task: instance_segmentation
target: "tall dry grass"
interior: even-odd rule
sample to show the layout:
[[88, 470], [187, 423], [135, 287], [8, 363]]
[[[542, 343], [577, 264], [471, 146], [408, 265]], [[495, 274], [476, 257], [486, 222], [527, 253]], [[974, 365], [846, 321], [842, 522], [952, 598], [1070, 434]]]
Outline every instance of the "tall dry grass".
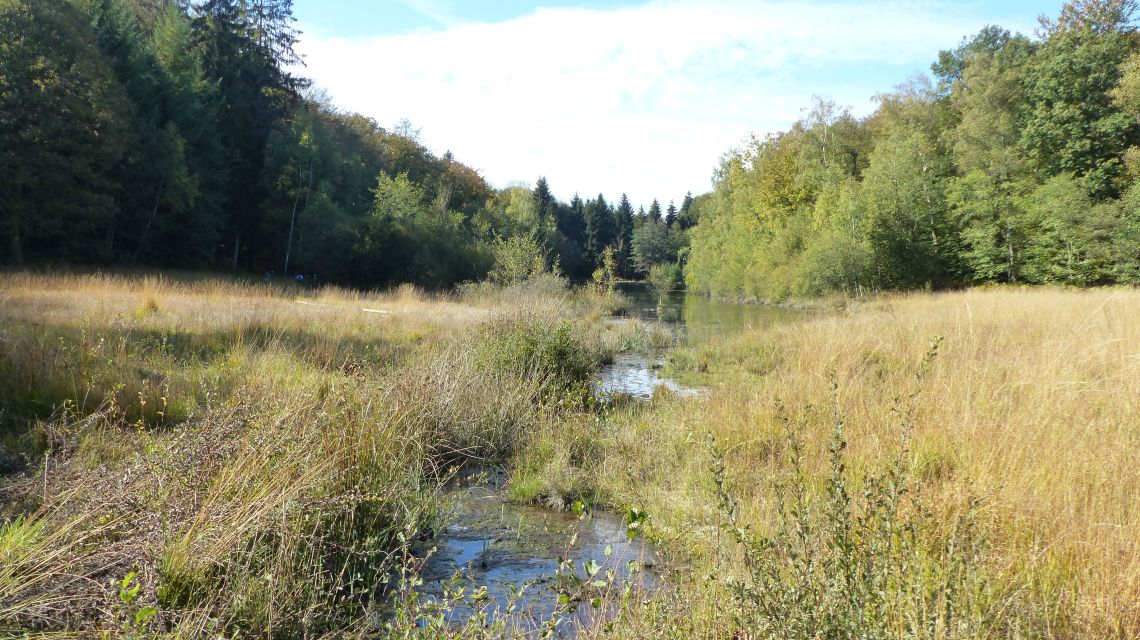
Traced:
[[[696, 402], [662, 398], [652, 406], [610, 416], [611, 432], [591, 473], [611, 501], [642, 506], [654, 514], [660, 540], [685, 546], [697, 573], [740, 562], [724, 541], [709, 470], [714, 465], [701, 438], [711, 433], [722, 451], [727, 476], [738, 495], [741, 522], [761, 533], [774, 527], [778, 502], [772, 483], [785, 474], [790, 437], [781, 416], [792, 414], [809, 476], [821, 479], [810, 489], [823, 500], [834, 421], [829, 407], [832, 380], [838, 383], [838, 405], [846, 426], [846, 474], [857, 497], [864, 478], [888, 468], [900, 450], [900, 406], [913, 405], [913, 432], [904, 452], [917, 504], [930, 511], [922, 519], [928, 546], [941, 545], [972, 499], [981, 501], [976, 516], [984, 544], [986, 636], [1135, 638], [1140, 634], [1140, 290], [989, 289], [954, 293], [895, 295], [850, 305], [843, 311], [718, 339], [675, 352], [668, 371], [713, 389], [706, 400]], [[933, 338], [942, 336], [938, 357], [920, 384], [914, 376]], [[707, 627], [689, 629], [695, 635], [718, 635]], [[691, 595], [713, 593], [697, 583]], [[704, 610], [715, 616], [715, 603]]]
[[[111, 637], [199, 637], [225, 635], [292, 638], [366, 628], [384, 606], [387, 588], [414, 540], [440, 516], [437, 492], [455, 464], [507, 456], [523, 433], [563, 412], [562, 397], [582, 385], [600, 356], [570, 317], [552, 306], [523, 312], [402, 288], [388, 293], [360, 293], [327, 288], [315, 291], [213, 280], [196, 281], [100, 276], [0, 276], [0, 409], [6, 434], [0, 445], [25, 455], [24, 472], [0, 480], [0, 633], [106, 634]], [[560, 366], [567, 357], [581, 365], [572, 371]]]

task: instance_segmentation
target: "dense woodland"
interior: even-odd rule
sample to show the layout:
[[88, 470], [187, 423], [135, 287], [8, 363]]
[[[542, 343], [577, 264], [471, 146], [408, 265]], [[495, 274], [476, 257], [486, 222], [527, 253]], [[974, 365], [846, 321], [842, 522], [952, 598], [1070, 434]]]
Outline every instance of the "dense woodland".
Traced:
[[864, 119], [820, 98], [789, 131], [751, 140], [725, 156], [713, 179], [713, 192], [635, 212], [628, 197], [556, 200], [546, 182], [496, 189], [449, 153], [434, 156], [407, 121], [387, 130], [365, 116], [342, 112], [300, 76], [290, 0], [0, 0], [0, 228], [5, 236], [0, 263], [240, 269], [248, 273], [303, 274], [366, 288], [408, 281], [435, 288], [484, 277], [517, 278], [542, 268], [583, 281], [601, 267], [614, 275], [680, 283], [717, 296], [770, 300], [829, 292], [960, 286], [983, 282], [1099, 284], [1140, 282], [1140, 51], [1133, 0], [1083, 0], [1066, 5], [1058, 19], [1044, 19], [1035, 38], [990, 26], [938, 57], [931, 78], [923, 76], [878, 97], [878, 108]]
[[1140, 42], [1135, 30], [1136, 2], [1116, 0], [1086, 0], [1066, 4], [1058, 20], [1043, 18], [1035, 39], [992, 26], [964, 39], [956, 49], [942, 52], [932, 66], [933, 78], [921, 77], [877, 97], [878, 109], [861, 119], [829, 102], [819, 99], [789, 131], [752, 140], [727, 155], [717, 171], [713, 193], [698, 199], [699, 224], [694, 231], [685, 277], [689, 287], [720, 296], [771, 300], [838, 290], [854, 293], [886, 289], [939, 288], [991, 282], [1090, 285], [1140, 282]]
[[603, 262], [604, 248], [614, 247], [613, 275], [634, 276], [651, 262], [675, 261], [681, 224], [671, 233], [663, 221], [686, 220], [688, 205], [664, 215], [656, 202], [648, 215], [637, 217], [624, 194], [615, 207], [602, 197], [559, 203], [541, 178], [534, 189], [517, 185], [496, 191], [474, 169], [445, 154], [439, 158], [423, 146], [409, 122], [387, 130], [364, 116], [340, 111], [292, 70], [298, 69], [291, 0], [210, 0], [196, 4], [161, 0], [0, 0], [0, 173], [0, 226], [5, 237], [0, 262], [11, 264], [147, 266], [238, 269], [253, 273], [306, 274], [367, 288], [408, 281], [436, 288], [488, 275], [498, 249], [523, 238], [523, 248], [539, 248], [544, 269], [557, 268], [574, 279], [587, 279]]

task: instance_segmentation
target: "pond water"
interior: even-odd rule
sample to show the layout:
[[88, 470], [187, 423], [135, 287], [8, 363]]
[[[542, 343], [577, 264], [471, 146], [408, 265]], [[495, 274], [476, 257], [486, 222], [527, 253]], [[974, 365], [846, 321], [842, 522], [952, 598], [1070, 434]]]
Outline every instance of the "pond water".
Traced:
[[[625, 319], [614, 319], [616, 323], [634, 319], [650, 323], [660, 323], [675, 332], [681, 341], [702, 340], [716, 336], [721, 336], [774, 323], [792, 321], [802, 317], [805, 311], [795, 309], [725, 302], [698, 295], [689, 295], [682, 291], [673, 291], [659, 297], [648, 285], [640, 283], [620, 283], [617, 291], [631, 302]], [[604, 399], [622, 396], [637, 398], [650, 398], [658, 387], [664, 387], [681, 396], [701, 396], [705, 390], [685, 387], [672, 380], [660, 377], [659, 372], [664, 363], [663, 352], [624, 352], [616, 355], [613, 362], [602, 368], [594, 384], [595, 393]]]
[[[487, 613], [489, 618], [501, 618], [516, 631], [537, 634], [550, 624], [562, 635], [573, 635], [574, 630], [611, 614], [627, 586], [633, 596], [656, 587], [656, 555], [642, 538], [629, 538], [624, 517], [597, 510], [580, 515], [531, 505], [511, 504], [504, 499], [505, 474], [483, 472], [455, 481], [444, 498], [448, 508], [447, 524], [434, 541], [436, 550], [424, 565], [425, 595], [438, 600], [444, 597], [444, 584], [457, 573], [468, 590], [485, 585], [488, 596], [477, 608]], [[466, 602], [449, 610], [450, 621], [459, 624], [476, 613], [476, 606]], [[592, 562], [598, 564], [593, 576], [587, 575], [586, 566]], [[605, 586], [589, 584], [598, 579], [607, 581]], [[559, 596], [564, 595], [570, 599], [560, 603]], [[595, 598], [606, 604], [595, 607]], [[505, 613], [512, 604], [516, 607], [512, 613]]]
[[649, 322], [661, 322], [681, 332], [688, 340], [699, 340], [714, 336], [727, 335], [744, 330], [802, 318], [805, 311], [789, 308], [728, 302], [682, 291], [671, 291], [660, 298], [648, 285], [641, 283], [618, 283], [617, 291], [632, 302], [627, 316]]
[[601, 368], [594, 382], [595, 395], [604, 400], [611, 400], [618, 396], [623, 396], [640, 399], [650, 399], [659, 387], [663, 387], [674, 393], [683, 397], [696, 397], [704, 394], [704, 390], [684, 386], [671, 379], [660, 377], [659, 372], [665, 363], [663, 355], [655, 353], [626, 352], [615, 355], [613, 362]]

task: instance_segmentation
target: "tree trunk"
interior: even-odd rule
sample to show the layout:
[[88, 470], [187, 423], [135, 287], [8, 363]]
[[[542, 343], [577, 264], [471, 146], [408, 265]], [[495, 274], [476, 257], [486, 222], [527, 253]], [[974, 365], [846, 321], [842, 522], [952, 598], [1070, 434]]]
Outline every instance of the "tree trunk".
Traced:
[[[294, 228], [300, 197], [299, 188], [296, 194], [290, 223], [288, 240], [283, 272], [283, 275], [288, 275], [288, 271], [292, 244], [294, 233]], [[305, 195], [305, 210], [308, 206], [313, 179], [313, 167], [315, 159], [315, 152], [310, 157], [310, 166], [308, 183]], [[302, 177], [299, 162], [298, 179], [299, 184]]]
[[235, 270], [238, 268], [238, 263], [240, 251], [240, 231], [235, 231], [234, 246], [232, 261], [232, 269]]

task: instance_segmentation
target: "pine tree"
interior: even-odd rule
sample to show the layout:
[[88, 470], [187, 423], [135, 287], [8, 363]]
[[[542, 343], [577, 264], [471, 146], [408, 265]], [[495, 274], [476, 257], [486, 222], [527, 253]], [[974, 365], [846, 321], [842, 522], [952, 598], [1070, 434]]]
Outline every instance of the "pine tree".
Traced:
[[261, 203], [265, 194], [261, 178], [266, 140], [275, 123], [289, 113], [299, 83], [280, 66], [288, 62], [292, 46], [291, 15], [288, 2], [268, 3], [258, 12], [251, 12], [244, 0], [209, 0], [196, 7], [196, 15], [192, 24], [195, 42], [202, 51], [207, 77], [217, 83], [221, 100], [220, 133], [231, 158], [231, 172], [226, 192], [230, 218], [228, 231], [232, 238], [232, 263], [235, 268], [244, 251], [247, 265], [252, 269], [257, 261], [262, 218]]
[[662, 214], [660, 205], [656, 198], [654, 199], [651, 204], [648, 214], [649, 219], [655, 222], [660, 222], [662, 219]]
[[672, 200], [670, 202], [666, 210], [666, 214], [664, 220], [667, 227], [672, 227], [677, 219], [677, 210]]
[[627, 195], [623, 193], [618, 207], [615, 212], [616, 236], [616, 253], [617, 267], [620, 275], [625, 276], [629, 274], [630, 262], [632, 251], [632, 238], [634, 226], [634, 212]]
[[225, 222], [224, 190], [229, 174], [225, 148], [218, 134], [220, 101], [214, 84], [206, 78], [201, 53], [193, 44], [191, 21], [177, 5], [169, 4], [155, 22], [151, 46], [156, 60], [164, 75], [167, 88], [164, 100], [168, 126], [172, 125], [184, 143], [183, 151], [186, 168], [186, 184], [167, 184], [163, 197], [169, 208], [152, 219], [152, 227], [139, 245], [161, 251], [165, 263], [182, 266], [204, 266], [213, 261]]
[[684, 198], [678, 215], [678, 219], [681, 229], [686, 230], [695, 225], [694, 214], [692, 209], [694, 201], [691, 192], [687, 192]]
[[600, 265], [600, 260], [605, 249], [615, 244], [616, 234], [616, 228], [613, 212], [601, 193], [597, 198], [586, 203], [585, 210], [585, 217], [587, 238], [585, 254], [595, 267]]
[[543, 221], [556, 221], [556, 213], [555, 208], [557, 203], [549, 188], [546, 178], [540, 176], [537, 181], [534, 190], [534, 195], [535, 203], [539, 218]]

